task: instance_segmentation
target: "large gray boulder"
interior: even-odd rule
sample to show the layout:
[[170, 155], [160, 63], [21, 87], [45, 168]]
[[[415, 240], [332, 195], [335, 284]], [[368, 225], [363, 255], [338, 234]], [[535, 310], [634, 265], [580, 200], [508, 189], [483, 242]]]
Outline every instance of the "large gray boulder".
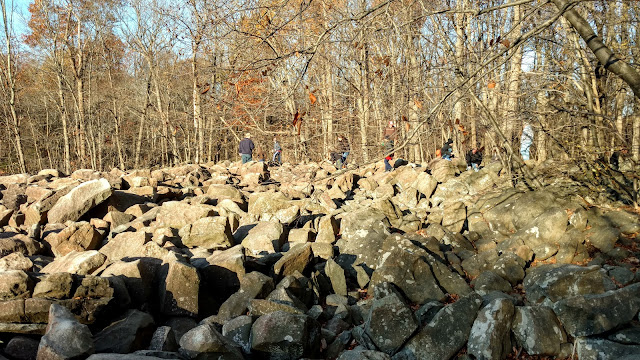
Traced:
[[388, 354], [374, 350], [369, 350], [361, 347], [357, 347], [356, 349], [344, 351], [337, 359], [340, 360], [391, 360], [391, 358]]
[[112, 193], [112, 187], [106, 179], [98, 179], [85, 182], [77, 186], [68, 193], [60, 198], [52, 208], [48, 211], [48, 221], [51, 223], [63, 223], [69, 220], [76, 221], [89, 210], [106, 200]]
[[94, 341], [96, 352], [100, 352], [126, 354], [143, 349], [148, 347], [155, 328], [153, 317], [147, 313], [135, 310], [130, 310], [121, 318], [117, 320], [95, 335]]
[[602, 333], [629, 322], [634, 318], [640, 309], [640, 283], [636, 283], [619, 290], [611, 291], [602, 294], [574, 296], [559, 301], [553, 305], [553, 310], [557, 315], [567, 332], [574, 337], [583, 336], [588, 336]]
[[336, 242], [341, 254], [354, 255], [356, 259], [355, 264], [362, 263], [370, 268], [375, 269], [381, 255], [380, 250], [388, 235], [390, 226], [389, 222], [385, 215], [379, 210], [371, 208], [366, 208], [350, 212], [344, 215], [341, 221], [341, 239]]
[[556, 356], [560, 354], [562, 344], [567, 342], [567, 337], [564, 330], [552, 309], [542, 306], [525, 306], [523, 307], [516, 307], [512, 328], [513, 333], [517, 344], [521, 347], [530, 355]]
[[640, 358], [640, 345], [627, 345], [618, 343], [604, 339], [596, 338], [581, 338], [576, 339], [576, 344], [575, 344], [577, 356], [580, 360], [630, 360]]
[[241, 347], [242, 351], [248, 354], [251, 350], [251, 341], [250, 337], [253, 320], [251, 316], [243, 315], [244, 316], [239, 316], [226, 322], [222, 327], [222, 335], [236, 344]]
[[402, 346], [418, 327], [418, 322], [402, 295], [395, 289], [393, 285], [388, 283], [381, 284], [375, 288], [375, 298], [365, 322], [365, 329], [370, 338], [376, 345], [379, 350], [392, 355]]
[[265, 275], [259, 272], [252, 272], [245, 275], [241, 280], [240, 290], [233, 294], [221, 305], [217, 316], [220, 320], [225, 321], [246, 313], [248, 307], [251, 300], [257, 298], [264, 298], [267, 296], [274, 290], [275, 286], [272, 278]]
[[134, 306], [139, 306], [149, 301], [157, 288], [156, 275], [159, 272], [161, 263], [159, 260], [150, 258], [140, 258], [133, 260], [123, 260], [117, 261], [110, 265], [102, 272], [101, 276], [106, 278], [113, 277], [120, 278], [124, 283], [128, 293]]
[[236, 355], [239, 359], [243, 358], [237, 346], [226, 338], [212, 326], [208, 324], [203, 324], [190, 330], [181, 337], [179, 342], [180, 348], [180, 352], [190, 359], [215, 359], [224, 354]]
[[199, 311], [199, 299], [200, 277], [198, 271], [194, 266], [180, 262], [175, 260], [171, 260], [161, 266], [161, 271], [159, 277], [159, 297], [160, 309], [163, 314], [170, 315], [181, 315], [196, 316]]
[[568, 219], [567, 212], [562, 208], [558, 207], [554, 207], [547, 210], [532, 220], [525, 226], [520, 229], [512, 238], [522, 241], [526, 246], [532, 249], [536, 256], [536, 259], [545, 260], [554, 255], [560, 250], [558, 244], [566, 231]]
[[294, 244], [274, 265], [274, 273], [279, 276], [285, 276], [293, 274], [296, 272], [302, 273], [305, 268], [310, 264], [313, 258], [313, 254], [311, 244], [305, 244]]
[[286, 238], [285, 237], [284, 228], [282, 224], [275, 222], [271, 222], [261, 221], [250, 230], [247, 235], [242, 241], [242, 246], [250, 253], [254, 255], [269, 253], [279, 252]]
[[[421, 240], [420, 246], [415, 246], [411, 239], [394, 234], [388, 237], [383, 246], [378, 249], [380, 258], [371, 277], [371, 287], [375, 288], [378, 284], [388, 282], [395, 284], [407, 297], [411, 302], [423, 304], [431, 300], [436, 300], [440, 301], [445, 299], [445, 294], [432, 270], [432, 265], [438, 261], [424, 249], [437, 250], [440, 244], [433, 238], [422, 238], [418, 237], [413, 241]], [[445, 270], [441, 268], [438, 272], [443, 281], [447, 278]]]
[[45, 335], [41, 339], [37, 356], [37, 360], [54, 360], [79, 359], [84, 358], [94, 353], [94, 345], [91, 333], [87, 325], [80, 324], [69, 310], [62, 306], [57, 304], [52, 304], [49, 310], [49, 319]]
[[473, 324], [468, 342], [468, 352], [477, 359], [483, 359], [500, 360], [505, 358], [511, 351], [511, 343], [510, 338], [511, 328], [514, 312], [514, 304], [509, 300], [500, 298], [492, 301], [479, 311], [477, 318]]
[[106, 256], [109, 261], [112, 262], [125, 258], [134, 258], [142, 256], [144, 253], [145, 244], [151, 240], [151, 234], [141, 231], [134, 232], [125, 232], [118, 234], [110, 240], [99, 251]]
[[587, 267], [575, 265], [543, 265], [528, 269], [523, 285], [527, 297], [527, 301], [531, 304], [550, 303], [556, 302], [564, 298], [581, 295], [592, 294], [602, 294], [605, 290], [605, 285], [608, 280], [605, 274], [599, 266], [593, 266]]
[[438, 312], [431, 322], [428, 323], [419, 333], [409, 340], [409, 341], [399, 353], [400, 358], [413, 359], [435, 360], [448, 359], [452, 358], [468, 341], [471, 329], [482, 301], [481, 297], [475, 293], [469, 295], [460, 299], [456, 302], [448, 305]]
[[215, 216], [213, 217], [207, 217], [196, 220], [194, 223], [185, 225], [180, 231], [180, 235], [182, 239], [182, 244], [188, 247], [202, 247], [208, 249], [227, 248], [233, 245], [233, 239], [228, 219], [221, 216]]
[[251, 330], [251, 340], [252, 350], [268, 353], [270, 358], [287, 359], [299, 359], [303, 357], [311, 357], [316, 356], [319, 349], [320, 339], [320, 325], [313, 319], [306, 315], [298, 315], [280, 311], [276, 311], [259, 317], [254, 323]]

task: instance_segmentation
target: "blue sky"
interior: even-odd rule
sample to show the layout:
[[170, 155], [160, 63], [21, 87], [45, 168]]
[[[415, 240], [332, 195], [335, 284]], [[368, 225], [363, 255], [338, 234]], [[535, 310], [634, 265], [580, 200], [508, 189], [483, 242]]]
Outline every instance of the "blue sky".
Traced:
[[5, 2], [7, 9], [7, 14], [10, 18], [10, 24], [15, 35], [19, 36], [23, 35], [27, 33], [27, 23], [29, 19], [29, 15], [28, 8], [29, 4], [33, 2], [33, 0], [0, 0]]

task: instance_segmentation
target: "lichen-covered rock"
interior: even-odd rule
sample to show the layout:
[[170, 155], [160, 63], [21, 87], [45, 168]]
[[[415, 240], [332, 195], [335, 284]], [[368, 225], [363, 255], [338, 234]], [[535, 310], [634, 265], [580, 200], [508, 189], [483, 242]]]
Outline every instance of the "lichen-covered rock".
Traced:
[[33, 267], [33, 262], [27, 257], [21, 253], [17, 252], [8, 255], [4, 257], [0, 258], [0, 271], [19, 270], [26, 271], [30, 271]]
[[246, 355], [251, 352], [251, 342], [250, 338], [253, 321], [251, 316], [239, 316], [226, 322], [225, 323], [222, 328], [222, 335], [239, 346]]
[[566, 343], [567, 339], [565, 332], [558, 320], [555, 314], [550, 308], [542, 306], [525, 306], [523, 307], [516, 307], [512, 328], [516, 343], [521, 347], [530, 355], [556, 356], [560, 354], [561, 348], [561, 344]]
[[476, 319], [472, 327], [468, 342], [468, 352], [477, 359], [483, 359], [500, 360], [505, 358], [511, 351], [511, 342], [510, 338], [511, 328], [514, 312], [514, 306], [512, 302], [506, 299], [495, 299], [480, 310]]
[[149, 300], [156, 288], [155, 278], [160, 268], [161, 263], [159, 260], [150, 258], [141, 258], [133, 260], [120, 260], [110, 265], [102, 272], [101, 276], [106, 277], [118, 277], [123, 280], [129, 295], [134, 306], [140, 306]]
[[12, 271], [0, 272], [0, 300], [9, 300], [17, 298], [26, 298], [30, 297], [34, 286], [33, 282], [29, 276], [24, 271], [16, 270], [10, 270]]
[[151, 239], [151, 234], [144, 231], [138, 231], [134, 232], [124, 232], [117, 235], [107, 242], [99, 251], [106, 256], [110, 262], [116, 261], [127, 257], [132, 258], [140, 257], [145, 252], [144, 247]]
[[212, 325], [204, 324], [190, 330], [182, 336], [179, 342], [180, 348], [180, 352], [191, 359], [206, 358], [216, 358], [224, 354], [231, 354], [236, 356], [241, 359], [242, 357], [238, 348], [235, 344], [225, 338]]
[[347, 286], [345, 274], [344, 269], [332, 259], [328, 259], [325, 266], [325, 273], [329, 279], [334, 293], [340, 295], [347, 296]]
[[257, 298], [264, 298], [274, 290], [275, 286], [272, 278], [258, 272], [252, 272], [242, 277], [240, 290], [229, 297], [220, 307], [217, 317], [224, 321], [241, 315], [245, 313], [251, 300]]
[[171, 227], [179, 229], [200, 219], [216, 215], [215, 208], [214, 206], [201, 204], [193, 205], [185, 202], [173, 201], [163, 203], [159, 208], [156, 220], [158, 224], [162, 226]]
[[371, 277], [371, 287], [375, 288], [380, 283], [389, 282], [395, 284], [412, 302], [422, 304], [430, 300], [444, 300], [445, 295], [432, 271], [432, 267], [428, 261], [434, 262], [438, 261], [423, 249], [437, 249], [439, 245], [434, 238], [423, 238], [420, 246], [416, 246], [409, 238], [392, 235], [385, 242], [379, 255], [380, 259]]
[[35, 286], [33, 293], [34, 298], [42, 297], [43, 298], [62, 299], [70, 297], [73, 284], [73, 277], [68, 273], [53, 273], [43, 275]]
[[306, 315], [298, 315], [280, 311], [276, 311], [259, 317], [253, 324], [251, 331], [251, 350], [269, 353], [269, 357], [275, 357], [279, 359], [298, 359], [302, 357], [311, 357], [316, 356], [319, 349], [320, 333], [320, 325], [313, 319]]
[[418, 322], [413, 313], [400, 293], [390, 283], [381, 284], [375, 288], [375, 298], [365, 322], [365, 330], [378, 349], [390, 355], [392, 355], [402, 346], [418, 327]]
[[41, 339], [38, 350], [37, 359], [42, 360], [50, 360], [77, 359], [84, 358], [94, 353], [94, 345], [91, 332], [87, 326], [79, 323], [71, 313], [65, 307], [56, 304], [52, 304], [49, 311], [49, 319], [45, 335]]
[[567, 332], [574, 337], [583, 336], [588, 336], [602, 333], [629, 322], [634, 318], [640, 309], [640, 283], [636, 283], [619, 290], [611, 291], [602, 294], [590, 295], [583, 295], [566, 298], [559, 301], [553, 305], [553, 310], [557, 315]]
[[174, 352], [178, 350], [179, 347], [177, 343], [175, 334], [170, 326], [159, 326], [154, 332], [152, 336], [150, 341], [149, 350]]
[[585, 337], [587, 338], [578, 338], [575, 345], [577, 355], [580, 360], [628, 360], [640, 358], [640, 345], [626, 345], [603, 339]]
[[408, 359], [417, 359], [432, 360], [449, 359], [453, 356], [466, 344], [470, 334], [471, 329], [482, 301], [479, 295], [472, 293], [465, 297], [461, 298], [456, 302], [446, 306], [436, 314], [432, 321], [427, 324], [419, 333], [410, 339], [400, 352], [398, 356], [404, 356]]
[[542, 303], [547, 299], [552, 302], [558, 301], [564, 298], [581, 295], [592, 294], [602, 294], [605, 290], [606, 275], [604, 275], [599, 266], [594, 266], [586, 267], [575, 265], [543, 265], [529, 269], [523, 283], [528, 302], [532, 304], [537, 304]]
[[474, 290], [481, 295], [485, 295], [493, 291], [500, 291], [506, 293], [512, 292], [511, 284], [506, 280], [501, 277], [493, 271], [485, 271], [478, 276], [473, 282]]
[[463, 227], [466, 220], [466, 208], [463, 202], [457, 201], [458, 202], [444, 203], [444, 211], [442, 223], [442, 226], [451, 231], [457, 233], [461, 231]]

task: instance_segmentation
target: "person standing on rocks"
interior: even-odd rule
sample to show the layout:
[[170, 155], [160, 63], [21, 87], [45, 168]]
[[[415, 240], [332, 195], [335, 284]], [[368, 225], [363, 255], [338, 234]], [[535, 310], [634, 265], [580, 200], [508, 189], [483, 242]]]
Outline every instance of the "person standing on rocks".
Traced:
[[395, 141], [397, 137], [397, 130], [394, 125], [393, 121], [389, 121], [387, 127], [385, 127], [383, 135], [383, 142], [385, 149], [384, 155], [385, 155], [384, 163], [385, 165], [385, 172], [391, 171], [393, 167], [390, 163], [391, 159], [392, 161], [394, 156], [393, 150], [394, 152]]
[[350, 147], [348, 141], [343, 136], [339, 135], [337, 139], [337, 143], [336, 145], [337, 151], [341, 156], [338, 160], [336, 166], [339, 169], [343, 169], [341, 168], [346, 167], [347, 158], [350, 152]]
[[533, 142], [534, 134], [533, 128], [529, 122], [525, 120], [521, 137], [521, 142], [520, 153], [524, 161], [528, 161], [530, 158], [530, 148]]
[[441, 157], [446, 160], [451, 161], [453, 149], [452, 148], [453, 141], [450, 137], [444, 144], [441, 149]]
[[250, 133], [246, 133], [244, 139], [240, 141], [239, 146], [239, 154], [241, 155], [242, 163], [243, 164], [244, 164], [252, 160], [252, 154], [255, 147], [255, 146], [251, 139], [251, 135]]
[[277, 140], [277, 137], [274, 137], [273, 140], [274, 142], [272, 162], [278, 165], [281, 165], [281, 154], [282, 150], [281, 146]]

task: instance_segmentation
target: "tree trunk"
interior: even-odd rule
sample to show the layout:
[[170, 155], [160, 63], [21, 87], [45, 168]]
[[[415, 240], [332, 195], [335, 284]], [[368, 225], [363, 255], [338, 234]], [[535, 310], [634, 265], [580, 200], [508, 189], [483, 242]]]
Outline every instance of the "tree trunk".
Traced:
[[62, 71], [62, 66], [60, 63], [56, 72], [58, 88], [58, 96], [59, 106], [62, 124], [63, 137], [64, 145], [64, 170], [66, 174], [70, 174], [71, 170], [71, 163], [70, 158], [71, 154], [69, 134], [68, 123], [68, 115], [66, 107], [66, 102], [63, 87]]
[[[523, 46], [518, 46], [515, 50], [510, 62], [510, 71], [508, 79], [508, 91], [505, 128], [505, 135], [508, 141], [512, 141], [518, 120], [519, 108], [520, 86], [520, 79], [522, 71]], [[515, 24], [513, 28], [514, 38], [520, 37], [522, 32], [521, 17], [522, 12], [521, 5], [513, 6], [513, 23]]]
[[6, 58], [5, 71], [9, 93], [9, 105], [12, 122], [12, 127], [11, 127], [15, 141], [15, 145], [18, 158], [18, 162], [20, 170], [23, 174], [27, 172], [25, 159], [23, 151], [22, 142], [20, 131], [20, 121], [16, 111], [15, 104], [16, 99], [15, 82], [13, 75], [13, 69], [12, 52], [11, 39], [8, 26], [8, 21], [5, 1], [1, 1], [7, 53]]
[[566, 10], [563, 15], [571, 24], [586, 43], [589, 48], [594, 54], [598, 60], [605, 68], [618, 76], [630, 86], [636, 97], [640, 99], [640, 73], [630, 66], [624, 61], [618, 57], [606, 46], [601, 39], [593, 30], [588, 22], [576, 11], [569, 6], [566, 0], [551, 0], [559, 10]]

